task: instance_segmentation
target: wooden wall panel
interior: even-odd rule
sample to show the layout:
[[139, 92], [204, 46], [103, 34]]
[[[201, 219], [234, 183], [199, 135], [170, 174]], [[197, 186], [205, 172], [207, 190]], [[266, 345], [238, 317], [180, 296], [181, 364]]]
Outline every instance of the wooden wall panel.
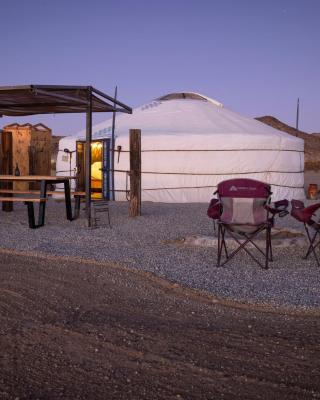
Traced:
[[[14, 174], [17, 166], [21, 175], [51, 175], [51, 130], [44, 125], [40, 124], [33, 126], [29, 124], [20, 125], [18, 124], [7, 125], [3, 130], [6, 132], [12, 132], [12, 174]], [[14, 182], [14, 189], [19, 190], [29, 190], [29, 182]], [[35, 183], [30, 186], [31, 189], [38, 189]]]
[[30, 145], [30, 152], [35, 153], [34, 166], [33, 164], [32, 168], [35, 174], [40, 175], [50, 175], [51, 169], [51, 131], [46, 131], [32, 130], [31, 140]]
[[[40, 129], [36, 129], [33, 127], [31, 134], [31, 139], [29, 149], [29, 173], [32, 175], [51, 175], [51, 130]], [[33, 189], [39, 189], [40, 185], [39, 183], [32, 183]]]

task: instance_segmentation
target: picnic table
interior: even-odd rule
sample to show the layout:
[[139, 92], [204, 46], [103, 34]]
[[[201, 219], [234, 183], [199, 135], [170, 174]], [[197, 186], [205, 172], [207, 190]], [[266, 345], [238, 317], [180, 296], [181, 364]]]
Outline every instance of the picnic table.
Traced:
[[[7, 182], [11, 183], [18, 182], [40, 182], [40, 190], [37, 191], [33, 190], [18, 190], [3, 188], [0, 189], [0, 193], [5, 196], [0, 197], [0, 202], [23, 202], [27, 205], [28, 209], [29, 227], [34, 229], [43, 226], [45, 222], [45, 217], [46, 203], [48, 199], [47, 196], [49, 191], [48, 188], [50, 185], [59, 183], [63, 184], [66, 209], [66, 216], [69, 221], [73, 220], [71, 203], [70, 182], [69, 184], [70, 179], [77, 179], [73, 176], [51, 176], [29, 175], [22, 176], [8, 175], [0, 175], [0, 182]], [[38, 220], [38, 224], [35, 223], [34, 210], [33, 203], [39, 203]], [[35, 197], [21, 197], [11, 196], [16, 194], [23, 195], [32, 195]]]

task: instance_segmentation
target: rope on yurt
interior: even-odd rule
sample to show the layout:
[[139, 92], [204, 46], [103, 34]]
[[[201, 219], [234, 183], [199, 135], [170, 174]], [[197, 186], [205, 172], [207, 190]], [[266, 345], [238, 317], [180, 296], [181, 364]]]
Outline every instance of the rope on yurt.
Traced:
[[221, 175], [242, 175], [268, 173], [295, 174], [304, 172], [303, 170], [301, 171], [271, 171], [267, 170], [269, 171], [253, 171], [241, 173], [240, 172], [224, 173], [195, 173], [165, 172], [163, 172], [141, 171], [141, 174], [145, 174], [164, 175], [182, 175], [199, 176], [203, 176], [207, 175], [209, 176], [216, 175], [220, 176]]
[[188, 149], [179, 149], [175, 150], [171, 149], [158, 149], [154, 150], [143, 150], [140, 152], [233, 152], [262, 151], [267, 152], [265, 151], [282, 152], [291, 152], [304, 153], [304, 151], [298, 150], [292, 150], [280, 149], [282, 150], [276, 149], [197, 149], [199, 150], [192, 149], [194, 150]]
[[[215, 188], [218, 186], [216, 185], [210, 185], [206, 186], [202, 186], [186, 187], [170, 187], [152, 188], [143, 188], [142, 190], [146, 191], [165, 190], [170, 190], [189, 189], [194, 189], [211, 188]], [[304, 186], [294, 186], [282, 185], [270, 183], [268, 181], [269, 186], [284, 187], [292, 189], [304, 189]]]
[[[189, 175], [193, 176], [202, 175], [200, 176], [207, 175], [219, 175], [217, 176], [226, 175], [248, 175], [266, 173], [280, 173], [293, 174], [302, 173], [305, 171], [301, 170], [302, 171], [261, 171], [240, 173], [234, 172], [236, 173], [219, 173], [221, 174], [213, 173], [204, 173], [206, 174], [200, 173], [196, 174], [188, 173], [154, 172], [145, 171], [141, 171], [141, 174], [174, 175]], [[171, 187], [149, 188], [143, 188], [142, 190], [146, 191], [167, 190], [195, 189], [210, 188], [216, 188], [216, 185], [209, 185], [205, 186], [180, 187]], [[114, 169], [113, 172], [121, 172], [126, 173], [126, 190], [114, 190], [120, 192], [126, 192], [126, 199], [129, 200], [129, 188], [128, 179], [130, 175], [130, 171], [126, 170], [122, 170]], [[279, 187], [284, 187], [292, 189], [304, 189], [304, 186], [297, 186], [281, 185], [268, 182], [269, 185]]]
[[[152, 149], [148, 150], [141, 150], [141, 153], [146, 152], [235, 152], [260, 151], [285, 152], [291, 152], [304, 153], [304, 151], [298, 150], [276, 149]], [[130, 153], [130, 150], [121, 150], [121, 153]]]
[[[164, 175], [181, 175], [200, 176], [225, 175], [242, 175], [268, 173], [277, 173], [294, 174], [303, 173], [304, 171], [305, 170], [295, 171], [283, 171], [269, 170], [267, 171], [255, 171], [243, 172], [221, 173], [212, 173], [214, 172], [206, 173], [193, 173], [185, 172], [187, 173], [181, 172], [163, 172], [145, 171], [141, 171], [141, 174], [145, 174]], [[114, 172], [118, 172], [129, 173], [129, 171], [125, 170], [119, 170], [115, 169]]]

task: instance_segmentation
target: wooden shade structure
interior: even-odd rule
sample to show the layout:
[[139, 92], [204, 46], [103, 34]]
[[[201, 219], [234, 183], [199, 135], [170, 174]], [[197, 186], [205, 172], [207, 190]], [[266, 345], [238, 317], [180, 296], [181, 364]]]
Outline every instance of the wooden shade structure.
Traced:
[[86, 180], [85, 184], [86, 198], [86, 209], [89, 227], [91, 224], [91, 156], [92, 126], [92, 112], [119, 112], [132, 113], [132, 109], [114, 98], [98, 90], [91, 86], [73, 86], [51, 85], [25, 85], [23, 86], [4, 86], [0, 87], [0, 117], [5, 116], [13, 117], [43, 114], [70, 113], [86, 113]]

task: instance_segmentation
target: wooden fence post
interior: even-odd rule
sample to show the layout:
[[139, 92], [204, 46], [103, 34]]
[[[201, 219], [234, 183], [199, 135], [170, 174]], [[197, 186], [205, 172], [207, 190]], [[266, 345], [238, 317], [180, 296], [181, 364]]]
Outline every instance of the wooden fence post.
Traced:
[[141, 129], [130, 129], [130, 200], [129, 217], [141, 216]]
[[[12, 157], [13, 149], [12, 150], [13, 143], [12, 132], [2, 131], [1, 134], [1, 156], [2, 160], [1, 165], [1, 169], [0, 173], [6, 175], [12, 175], [13, 173]], [[7, 202], [2, 202], [2, 210], [8, 212], [13, 211], [13, 203]], [[1, 188], [6, 189], [13, 189], [12, 183], [8, 182], [1, 182]], [[12, 197], [12, 194], [6, 194], [5, 197]]]

